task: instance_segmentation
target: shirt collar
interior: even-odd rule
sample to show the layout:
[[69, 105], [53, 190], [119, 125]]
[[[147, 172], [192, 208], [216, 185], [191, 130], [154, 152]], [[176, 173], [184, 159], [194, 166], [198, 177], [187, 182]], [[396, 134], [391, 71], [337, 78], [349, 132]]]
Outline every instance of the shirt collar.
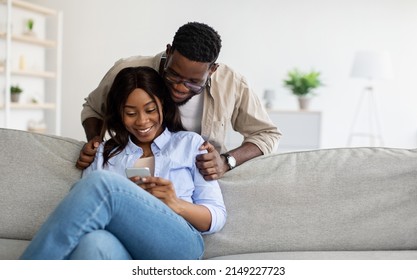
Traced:
[[[162, 150], [169, 141], [171, 137], [172, 134], [166, 127], [162, 134], [157, 137], [154, 141], [151, 146], [151, 148], [153, 152], [157, 151]], [[125, 150], [126, 150], [126, 154], [134, 154], [139, 152], [137, 151], [141, 151], [143, 150], [132, 141], [131, 136], [129, 136], [129, 140]]]

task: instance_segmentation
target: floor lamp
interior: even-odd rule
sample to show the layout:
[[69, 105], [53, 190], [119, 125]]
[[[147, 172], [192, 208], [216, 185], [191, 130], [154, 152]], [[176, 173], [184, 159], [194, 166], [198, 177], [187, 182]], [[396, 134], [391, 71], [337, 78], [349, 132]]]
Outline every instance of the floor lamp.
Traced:
[[[351, 77], [367, 79], [367, 83], [363, 89], [357, 106], [355, 112], [348, 139], [348, 146], [352, 145], [354, 138], [359, 137], [369, 139], [369, 146], [384, 146], [383, 139], [381, 132], [381, 127], [374, 87], [374, 82], [377, 80], [392, 78], [392, 69], [390, 55], [388, 52], [367, 51], [360, 51], [356, 53], [353, 64], [351, 73]], [[358, 130], [358, 125], [362, 125], [362, 130]], [[362, 119], [358, 118], [362, 115]]]

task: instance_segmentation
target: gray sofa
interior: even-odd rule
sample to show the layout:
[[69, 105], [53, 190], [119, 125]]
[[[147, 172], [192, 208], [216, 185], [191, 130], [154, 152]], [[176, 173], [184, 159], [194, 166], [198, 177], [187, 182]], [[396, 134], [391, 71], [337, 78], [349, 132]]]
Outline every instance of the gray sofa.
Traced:
[[[381, 148], [343, 148], [267, 155], [252, 160], [229, 172], [220, 182], [228, 212], [228, 220], [223, 230], [213, 235], [205, 236], [206, 246], [205, 258], [210, 259], [417, 259], [417, 150]], [[69, 190], [71, 186], [82, 175], [73, 165], [84, 142], [71, 139], [0, 128], [0, 259], [17, 259], [38, 228], [55, 206]]]

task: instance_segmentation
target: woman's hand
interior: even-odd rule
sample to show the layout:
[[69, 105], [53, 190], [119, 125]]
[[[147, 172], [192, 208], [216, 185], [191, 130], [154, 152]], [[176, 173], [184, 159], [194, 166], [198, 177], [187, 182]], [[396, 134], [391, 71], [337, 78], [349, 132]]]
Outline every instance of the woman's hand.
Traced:
[[139, 185], [141, 187], [148, 192], [158, 198], [162, 201], [176, 213], [181, 216], [190, 223], [198, 230], [202, 231], [206, 231], [210, 229], [211, 223], [211, 214], [207, 207], [200, 205], [194, 204], [181, 199], [176, 196], [175, 189], [171, 181], [158, 177], [144, 177]]
[[181, 200], [177, 196], [173, 185], [171, 181], [158, 177], [145, 177], [141, 179], [141, 183], [138, 185], [151, 194], [159, 199], [172, 209], [172, 210], [178, 214], [182, 211], [180, 204]]

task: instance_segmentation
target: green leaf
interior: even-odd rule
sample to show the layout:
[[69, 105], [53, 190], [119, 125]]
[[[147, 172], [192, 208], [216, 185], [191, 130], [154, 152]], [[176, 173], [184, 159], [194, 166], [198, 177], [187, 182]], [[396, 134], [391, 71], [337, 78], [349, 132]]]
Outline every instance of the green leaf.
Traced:
[[307, 73], [302, 72], [295, 68], [295, 69], [291, 70], [287, 73], [287, 77], [284, 81], [284, 86], [290, 89], [294, 95], [300, 96], [304, 96], [308, 94], [312, 94], [312, 90], [319, 87], [323, 85], [320, 79], [320, 72], [315, 71], [311, 71]]

